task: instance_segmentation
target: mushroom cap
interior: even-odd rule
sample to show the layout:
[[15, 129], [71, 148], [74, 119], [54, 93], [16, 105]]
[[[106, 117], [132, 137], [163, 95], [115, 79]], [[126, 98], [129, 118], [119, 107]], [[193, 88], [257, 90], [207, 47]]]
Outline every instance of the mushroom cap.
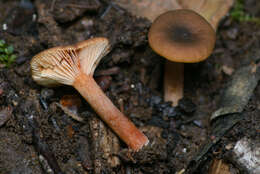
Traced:
[[110, 46], [108, 39], [101, 37], [97, 37], [99, 38], [94, 38], [80, 42], [74, 45], [66, 46], [60, 46], [48, 49], [39, 53], [32, 58], [31, 63], [32, 78], [39, 84], [45, 86], [51, 87], [52, 86], [56, 86], [60, 84], [72, 85], [74, 81], [78, 74], [82, 72], [88, 75], [93, 75], [95, 69], [102, 57], [106, 55], [109, 51]]
[[216, 35], [214, 30], [210, 24], [201, 16], [192, 10], [184, 9], [177, 10], [169, 11], [163, 14], [156, 18], [151, 27], [148, 34], [148, 40], [151, 47], [155, 52], [162, 56], [171, 61], [177, 62], [190, 63], [199, 62], [206, 59], [210, 55], [214, 48], [216, 39]]

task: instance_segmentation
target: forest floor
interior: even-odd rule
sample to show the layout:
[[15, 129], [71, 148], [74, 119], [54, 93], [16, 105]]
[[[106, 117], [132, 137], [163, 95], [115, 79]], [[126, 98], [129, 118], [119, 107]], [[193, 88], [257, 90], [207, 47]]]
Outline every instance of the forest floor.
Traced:
[[[13, 64], [8, 67], [1, 66], [0, 71], [0, 174], [13, 173], [29, 174], [52, 173], [80, 174], [87, 173], [106, 174], [117, 173], [122, 174], [141, 173], [174, 173], [191, 166], [201, 148], [211, 140], [214, 142], [203, 156], [197, 167], [191, 169], [190, 173], [206, 174], [213, 159], [224, 159], [239, 174], [238, 170], [229, 159], [229, 150], [228, 145], [232, 145], [243, 137], [260, 140], [260, 85], [256, 86], [249, 95], [250, 99], [238, 114], [240, 119], [229, 127], [215, 143], [212, 131], [212, 122], [210, 118], [213, 112], [223, 105], [222, 100], [223, 94], [229, 86], [235, 72], [242, 67], [249, 66], [258, 68], [258, 63], [260, 59], [260, 25], [253, 22], [243, 22], [234, 20], [231, 16], [227, 16], [218, 27], [216, 46], [213, 53], [207, 60], [200, 63], [185, 65], [184, 97], [177, 107], [172, 107], [170, 102], [163, 102], [163, 66], [165, 60], [154, 52], [149, 46], [147, 39], [147, 34], [151, 24], [147, 19], [137, 18], [118, 6], [105, 1], [79, 0], [77, 4], [85, 4], [79, 6], [72, 0], [63, 1], [57, 0], [54, 5], [52, 0], [16, 1], [10, 1], [0, 0], [0, 38], [13, 47], [16, 58]], [[30, 61], [34, 55], [48, 48], [60, 45], [67, 45], [98, 36], [109, 38], [112, 48], [109, 54], [102, 59], [95, 72], [94, 76], [107, 95], [120, 110], [132, 120], [138, 128], [144, 132], [150, 139], [150, 144], [138, 153], [129, 152], [126, 145], [103, 123], [83, 98], [71, 86], [62, 86], [55, 88], [46, 88], [35, 83], [31, 78]], [[61, 107], [61, 100], [68, 100], [72, 98], [76, 100], [77, 115], [84, 119], [80, 122], [75, 120]], [[250, 15], [260, 16], [259, 2], [251, 0], [245, 4], [245, 8]]]

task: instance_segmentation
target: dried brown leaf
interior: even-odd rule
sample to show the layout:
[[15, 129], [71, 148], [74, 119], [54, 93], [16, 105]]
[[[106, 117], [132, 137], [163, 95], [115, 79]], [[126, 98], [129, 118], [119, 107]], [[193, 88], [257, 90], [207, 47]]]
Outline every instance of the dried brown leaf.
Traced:
[[197, 12], [207, 19], [210, 24], [216, 29], [220, 20], [227, 14], [229, 10], [232, 6], [234, 2], [234, 0], [177, 0], [178, 2], [182, 7], [182, 8], [186, 8], [191, 9]]
[[137, 0], [116, 0], [116, 3], [122, 7], [128, 10], [133, 14], [139, 17], [145, 17], [152, 21], [158, 16], [163, 13], [167, 11], [176, 9], [185, 8], [191, 9], [197, 12], [207, 19], [212, 25], [216, 30], [219, 21], [228, 13], [229, 9], [233, 6], [234, 0], [141, 0], [143, 1]]
[[59, 103], [57, 103], [57, 107], [58, 105], [66, 114], [70, 116], [74, 119], [80, 122], [84, 121], [82, 120], [84, 119], [80, 117], [78, 113], [78, 111], [81, 105], [81, 101], [79, 97], [80, 96], [72, 95], [66, 95], [62, 97]]
[[133, 14], [139, 17], [145, 17], [152, 21], [159, 15], [165, 12], [170, 10], [177, 9], [181, 8], [179, 4], [175, 1], [177, 0], [140, 0], [116, 0], [116, 3], [122, 7], [128, 10]]

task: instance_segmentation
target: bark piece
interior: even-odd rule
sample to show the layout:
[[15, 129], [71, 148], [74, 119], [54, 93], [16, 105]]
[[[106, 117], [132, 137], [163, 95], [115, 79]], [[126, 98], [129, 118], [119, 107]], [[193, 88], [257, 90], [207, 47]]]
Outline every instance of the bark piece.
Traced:
[[231, 174], [231, 173], [229, 169], [229, 165], [224, 162], [223, 161], [223, 160], [214, 159], [210, 168], [209, 173], [210, 174]]
[[94, 170], [96, 174], [101, 174], [103, 170], [104, 171], [108, 171], [117, 166], [120, 165], [120, 161], [116, 154], [118, 154], [120, 148], [119, 139], [113, 134], [111, 130], [106, 127], [102, 121], [95, 117], [92, 117], [89, 122], [89, 126], [91, 131], [91, 135], [92, 141], [91, 147], [93, 148], [94, 162]]
[[238, 141], [234, 147], [233, 152], [233, 154], [231, 158], [232, 162], [234, 162], [240, 169], [246, 173], [251, 174], [259, 174], [260, 172], [260, 144], [259, 140], [256, 139], [254, 140], [246, 138], [242, 138], [242, 139]]

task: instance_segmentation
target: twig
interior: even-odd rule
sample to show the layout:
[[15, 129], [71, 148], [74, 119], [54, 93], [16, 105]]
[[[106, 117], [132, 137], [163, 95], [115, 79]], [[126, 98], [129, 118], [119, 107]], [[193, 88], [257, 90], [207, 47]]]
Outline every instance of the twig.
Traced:
[[94, 11], [99, 9], [100, 5], [87, 5], [79, 4], [75, 4], [69, 3], [71, 4], [65, 4], [65, 6], [75, 8], [85, 9], [89, 10], [93, 10]]
[[52, 0], [51, 9], [52, 12], [54, 9], [54, 5], [55, 7], [56, 0]]

